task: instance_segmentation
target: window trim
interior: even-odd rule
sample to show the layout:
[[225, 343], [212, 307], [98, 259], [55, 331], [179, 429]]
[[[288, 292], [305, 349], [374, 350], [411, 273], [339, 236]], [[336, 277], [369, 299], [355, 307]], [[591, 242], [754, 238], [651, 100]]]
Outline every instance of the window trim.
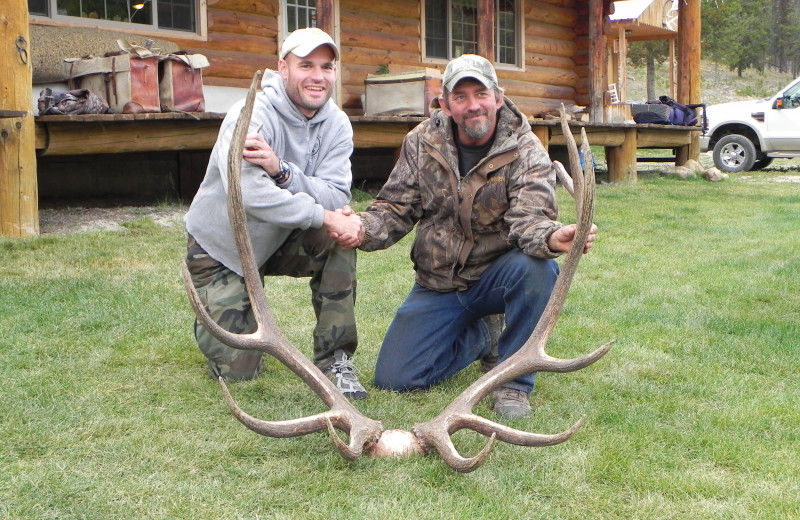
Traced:
[[[496, 4], [492, 3], [492, 11], [488, 16], [479, 12], [478, 16], [479, 20], [477, 47], [479, 54], [486, 55], [491, 54], [491, 58], [496, 69], [501, 70], [525, 71], [525, 55], [524, 12], [523, 0], [516, 0], [516, 14], [515, 35], [517, 42], [516, 64], [497, 62], [497, 29]], [[427, 2], [432, 0], [422, 0], [420, 12], [421, 46], [421, 63], [445, 66], [451, 59], [428, 56], [427, 49], [426, 22], [425, 15]], [[485, 49], [481, 49], [481, 40], [480, 31], [486, 28], [480, 22], [488, 18], [490, 22], [485, 25], [491, 27], [491, 52], [487, 53]], [[452, 49], [452, 22], [448, 8], [447, 46], [449, 55]], [[480, 9], [482, 3], [478, 0], [478, 8]], [[450, 0], [444, 0], [449, 4]]]
[[[134, 24], [126, 22], [52, 14], [48, 16], [37, 14], [29, 13], [29, 22], [34, 25], [45, 26], [77, 27], [92, 28], [130, 33], [158, 38], [171, 38], [185, 40], [192, 40], [207, 41], [208, 36], [207, 29], [207, 0], [195, 0], [196, 19], [196, 31], [189, 31], [159, 28], [151, 24]], [[55, 0], [47, 0], [51, 7]]]
[[[288, 26], [288, 9], [287, 0], [279, 0], [279, 17], [280, 21], [279, 28], [279, 33], [281, 36], [281, 41], [292, 32]], [[320, 7], [318, 4], [314, 6], [315, 11], [315, 17], [316, 27], [319, 27]]]
[[498, 7], [495, 2], [495, 10], [493, 22], [494, 32], [493, 30], [494, 46], [494, 62], [495, 68], [501, 68], [505, 70], [524, 70], [525, 41], [524, 28], [524, 12], [522, 4], [525, 0], [515, 0], [515, 21], [514, 34], [516, 42], [516, 54], [514, 63], [501, 63], [499, 60], [499, 47], [497, 43], [497, 39], [499, 29], [496, 14]]
[[[427, 46], [426, 21], [426, 11], [427, 3], [432, 0], [423, 0], [421, 3], [420, 15], [421, 43], [420, 47], [421, 51], [421, 63], [438, 64], [445, 65], [453, 58], [443, 58], [432, 56], [428, 56]], [[450, 0], [444, 0], [446, 4], [445, 8], [447, 20], [446, 35], [446, 48], [449, 56], [452, 51], [452, 19], [450, 13], [451, 8], [450, 4]], [[480, 15], [477, 20], [480, 26]], [[481, 5], [478, 1], [478, 7]], [[477, 41], [476, 46], [480, 43]]]
[[[340, 23], [339, 0], [316, 0], [316, 27], [328, 33], [339, 46], [340, 44]], [[279, 46], [290, 33], [288, 29], [287, 0], [278, 0], [279, 5], [277, 42]]]

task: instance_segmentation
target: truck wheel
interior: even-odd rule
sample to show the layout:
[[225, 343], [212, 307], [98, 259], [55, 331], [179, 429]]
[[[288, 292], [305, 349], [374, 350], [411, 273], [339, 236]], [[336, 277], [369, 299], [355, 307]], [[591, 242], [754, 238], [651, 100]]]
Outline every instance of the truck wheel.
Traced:
[[716, 167], [724, 172], [733, 173], [748, 171], [752, 169], [757, 157], [755, 146], [749, 139], [741, 135], [732, 134], [723, 137], [715, 144], [713, 152], [713, 160]]

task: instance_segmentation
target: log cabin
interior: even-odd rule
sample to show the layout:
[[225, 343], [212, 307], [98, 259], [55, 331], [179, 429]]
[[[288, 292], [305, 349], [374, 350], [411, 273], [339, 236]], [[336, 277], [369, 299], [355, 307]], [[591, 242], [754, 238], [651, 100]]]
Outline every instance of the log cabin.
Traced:
[[[570, 124], [577, 139], [584, 128], [592, 145], [605, 146], [610, 181], [636, 181], [636, 149], [650, 147], [675, 149], [678, 165], [700, 154], [696, 129], [633, 124], [609, 107], [615, 104], [608, 87], [621, 81], [625, 41], [648, 31], [674, 41], [676, 99], [686, 104], [699, 102], [700, 0], [374, 0], [366, 3], [360, 0], [26, 0], [13, 0], [0, 16], [0, 39], [6, 48], [0, 69], [0, 83], [10, 86], [0, 92], [0, 130], [4, 142], [0, 183], [0, 236], [38, 235], [38, 182], [54, 169], [65, 172], [69, 163], [83, 170], [111, 155], [118, 164], [132, 164], [145, 156], [154, 172], [162, 155], [167, 169], [179, 169], [180, 192], [189, 200], [200, 179], [222, 117], [233, 101], [242, 98], [255, 70], [277, 67], [279, 42], [296, 27], [318, 26], [332, 35], [342, 51], [335, 99], [352, 120], [355, 136], [354, 173], [357, 179], [361, 159], [368, 165], [360, 171], [382, 170], [369, 163], [370, 150], [396, 150], [407, 131], [424, 119], [425, 113], [381, 109], [380, 85], [409, 81], [426, 103], [437, 92], [436, 77], [450, 59], [468, 51], [489, 57], [495, 64], [502, 87], [529, 118], [536, 134], [553, 152], [566, 142], [553, 115], [563, 103], [577, 118]], [[207, 108], [201, 113], [113, 114], [76, 116], [37, 116], [36, 100], [43, 87], [66, 88], [61, 62], [66, 58], [97, 55], [112, 49], [119, 38], [140, 44], [150, 38], [163, 48], [207, 56], [210, 66], [202, 71]], [[611, 20], [617, 4], [641, 5], [633, 18]], [[51, 182], [66, 184], [84, 182], [63, 176]], [[90, 181], [102, 184], [103, 172]]]

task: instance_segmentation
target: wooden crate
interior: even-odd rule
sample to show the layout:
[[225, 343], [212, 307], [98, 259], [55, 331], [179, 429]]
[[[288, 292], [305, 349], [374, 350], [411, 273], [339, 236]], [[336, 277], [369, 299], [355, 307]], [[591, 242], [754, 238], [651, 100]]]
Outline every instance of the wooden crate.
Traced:
[[423, 70], [386, 74], [368, 75], [366, 79], [365, 116], [391, 115], [401, 116], [428, 116], [432, 99], [440, 95], [442, 91], [441, 73], [436, 69], [427, 68]]
[[605, 107], [605, 123], [620, 123], [633, 122], [631, 108], [631, 104], [621, 103], [614, 103]]

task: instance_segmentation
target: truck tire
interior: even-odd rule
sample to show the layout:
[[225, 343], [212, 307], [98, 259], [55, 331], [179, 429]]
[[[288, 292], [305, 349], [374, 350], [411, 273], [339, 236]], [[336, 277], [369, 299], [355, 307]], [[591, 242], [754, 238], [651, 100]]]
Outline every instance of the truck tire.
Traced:
[[731, 134], [723, 137], [715, 144], [713, 151], [713, 161], [715, 165], [719, 170], [730, 173], [734, 173], [752, 170], [754, 164], [757, 158], [757, 153], [754, 144], [747, 138], [741, 135], [735, 134]]

